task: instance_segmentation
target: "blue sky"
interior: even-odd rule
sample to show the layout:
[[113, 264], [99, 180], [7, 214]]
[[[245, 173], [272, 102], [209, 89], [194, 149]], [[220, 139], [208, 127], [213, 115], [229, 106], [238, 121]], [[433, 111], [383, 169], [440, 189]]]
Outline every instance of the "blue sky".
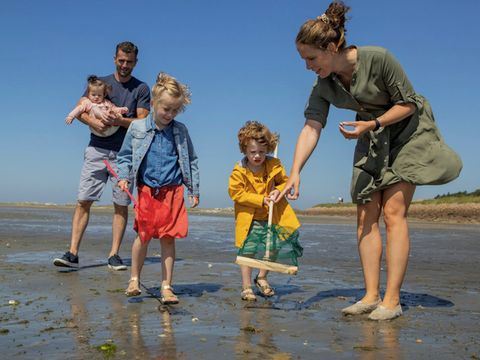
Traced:
[[[306, 20], [321, 14], [330, 2], [317, 0], [169, 1], [50, 1], [19, 0], [3, 2], [0, 17], [1, 63], [0, 101], [3, 108], [1, 150], [0, 202], [23, 201], [74, 203], [84, 150], [89, 138], [88, 128], [77, 121], [71, 126], [66, 126], [63, 120], [83, 92], [88, 74], [106, 75], [113, 72], [114, 47], [119, 42], [130, 39], [140, 47], [139, 61], [133, 75], [152, 85], [159, 71], [168, 72], [191, 87], [193, 103], [177, 118], [188, 126], [200, 160], [202, 208], [232, 206], [227, 194], [227, 181], [234, 164], [240, 157], [235, 134], [246, 120], [259, 120], [281, 135], [279, 157], [289, 171], [297, 136], [304, 123], [303, 111], [315, 74], [307, 71], [294, 46], [294, 39], [301, 24]], [[447, 143], [461, 155], [465, 166], [459, 179], [447, 185], [418, 187], [415, 199], [428, 198], [449, 192], [472, 191], [480, 187], [479, 145], [476, 136], [479, 123], [477, 107], [480, 103], [479, 80], [480, 30], [478, 17], [480, 8], [479, 0], [440, 1], [434, 0], [393, 2], [381, 0], [353, 0], [346, 3], [352, 7], [347, 25], [347, 44], [378, 45], [388, 48], [402, 64], [416, 90], [430, 101], [439, 127]], [[354, 119], [353, 112], [332, 110], [318, 146], [302, 173], [301, 198], [292, 205], [298, 208], [305, 208], [321, 202], [333, 202], [341, 195], [348, 201], [354, 143], [343, 139], [337, 129], [337, 122]], [[100, 203], [108, 203], [111, 198], [108, 188]]]

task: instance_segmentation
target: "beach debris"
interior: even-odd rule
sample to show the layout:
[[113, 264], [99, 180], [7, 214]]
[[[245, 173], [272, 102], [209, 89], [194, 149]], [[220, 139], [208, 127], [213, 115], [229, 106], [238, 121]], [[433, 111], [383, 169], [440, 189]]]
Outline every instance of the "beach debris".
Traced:
[[111, 341], [110, 341], [103, 344], [97, 346], [96, 349], [101, 352], [106, 356], [110, 356], [109, 357], [114, 355], [117, 349], [117, 346]]
[[260, 332], [260, 331], [256, 329], [253, 325], [248, 325], [243, 328], [241, 328], [241, 330], [246, 332], [255, 333]]
[[192, 322], [197, 322], [200, 320], [196, 317], [192, 317]]
[[213, 266], [210, 262], [208, 265], [208, 268], [211, 268]]
[[340, 300], [346, 300], [348, 299], [344, 296], [337, 296], [337, 299]]
[[421, 339], [416, 339], [416, 341], [414, 342], [419, 343], [423, 343], [423, 340]]
[[5, 335], [9, 333], [9, 329], [3, 328], [1, 328], [0, 331], [0, 335]]
[[48, 327], [41, 330], [40, 331], [41, 333], [48, 332], [56, 330], [57, 329], [51, 326]]
[[76, 337], [79, 342], [83, 344], [87, 344], [89, 342], [89, 338], [86, 336], [83, 335], [80, 335], [76, 336]]
[[12, 306], [16, 306], [20, 304], [21, 303], [17, 300], [13, 299], [11, 300], [10, 301], [9, 299], [8, 304]]
[[231, 292], [235, 292], [236, 290], [235, 288], [229, 287], [225, 287], [221, 289], [222, 291]]
[[100, 292], [97, 290], [99, 289], [91, 288], [88, 290], [91, 291], [93, 295], [100, 295]]
[[123, 293], [126, 291], [122, 288], [118, 288], [116, 289], [107, 289], [106, 291], [110, 293]]
[[375, 346], [363, 345], [357, 345], [352, 348], [356, 350], [369, 351], [375, 351], [379, 349]]

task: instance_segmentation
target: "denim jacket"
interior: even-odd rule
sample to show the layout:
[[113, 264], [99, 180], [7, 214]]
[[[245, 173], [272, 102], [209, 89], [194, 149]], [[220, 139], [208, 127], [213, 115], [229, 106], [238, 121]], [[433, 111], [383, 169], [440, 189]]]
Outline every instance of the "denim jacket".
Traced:
[[[147, 118], [134, 121], [130, 124], [121, 148], [117, 155], [118, 176], [120, 180], [136, 181], [139, 169], [143, 159], [150, 146], [154, 136], [154, 132], [155, 128], [150, 126], [152, 113]], [[172, 120], [174, 140], [179, 160], [179, 165], [182, 173], [183, 183], [187, 188], [189, 195], [199, 196], [199, 178], [198, 159], [186, 127], [183, 123]]]

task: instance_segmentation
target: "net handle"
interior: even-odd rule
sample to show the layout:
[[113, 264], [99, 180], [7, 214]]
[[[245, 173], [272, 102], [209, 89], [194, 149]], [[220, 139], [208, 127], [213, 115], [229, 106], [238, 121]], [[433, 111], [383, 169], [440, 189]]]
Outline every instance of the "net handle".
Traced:
[[[118, 180], [119, 180], [119, 178], [117, 174], [111, 166], [107, 160], [103, 160], [103, 161], [111, 175], [114, 177]], [[138, 207], [137, 201], [136, 200], [127, 188], [124, 191], [126, 192], [134, 204], [135, 207]]]
[[[271, 227], [273, 219], [273, 208], [274, 204], [273, 202], [269, 202], [268, 224], [268, 229], [266, 243], [266, 248], [265, 257], [268, 258], [270, 257], [269, 251], [270, 247], [271, 235]], [[273, 156], [277, 159], [278, 149], [278, 141], [277, 143], [274, 150]], [[272, 183], [272, 191], [274, 188], [274, 183]]]
[[[268, 219], [268, 223], [269, 229], [272, 224], [273, 214], [273, 202], [269, 202], [269, 210]], [[278, 150], [278, 141], [277, 143], [274, 150], [273, 157], [276, 158], [277, 158]], [[272, 192], [275, 186], [275, 185], [273, 182], [271, 190]]]

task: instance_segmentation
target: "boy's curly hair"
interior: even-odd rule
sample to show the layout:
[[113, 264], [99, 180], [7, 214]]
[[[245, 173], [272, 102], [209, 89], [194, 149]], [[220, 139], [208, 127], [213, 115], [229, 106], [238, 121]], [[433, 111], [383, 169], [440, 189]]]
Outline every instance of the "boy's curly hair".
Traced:
[[272, 153], [275, 149], [278, 143], [279, 137], [276, 133], [272, 133], [267, 127], [259, 122], [255, 121], [247, 121], [243, 127], [238, 131], [238, 136], [240, 151], [245, 154], [246, 153], [246, 149], [250, 141], [254, 140], [267, 148], [267, 153]]

